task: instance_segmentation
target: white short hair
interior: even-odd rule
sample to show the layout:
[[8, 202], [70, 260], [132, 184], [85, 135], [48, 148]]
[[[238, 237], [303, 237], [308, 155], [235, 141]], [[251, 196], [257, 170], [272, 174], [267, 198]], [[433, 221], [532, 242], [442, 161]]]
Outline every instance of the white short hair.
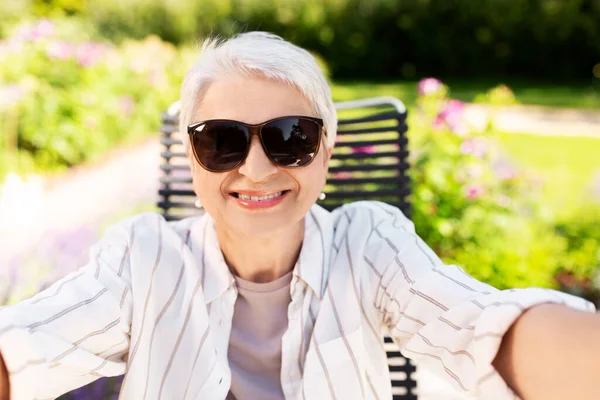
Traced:
[[217, 75], [224, 73], [236, 73], [251, 76], [259, 76], [293, 85], [307, 98], [313, 109], [315, 116], [323, 119], [329, 149], [334, 147], [337, 128], [337, 116], [330, 89], [327, 80], [315, 59], [309, 52], [273, 34], [265, 32], [246, 32], [228, 39], [210, 38], [204, 41], [199, 59], [186, 74], [181, 89], [180, 108], [180, 133], [185, 145], [190, 146], [186, 127], [198, 118], [197, 111], [204, 94]]

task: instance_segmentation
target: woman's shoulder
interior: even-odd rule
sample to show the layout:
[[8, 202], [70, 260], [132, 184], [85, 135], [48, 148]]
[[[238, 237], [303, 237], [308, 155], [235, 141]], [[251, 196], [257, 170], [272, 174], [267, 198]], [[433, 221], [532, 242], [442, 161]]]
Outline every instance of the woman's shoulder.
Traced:
[[344, 226], [361, 226], [365, 229], [374, 229], [383, 224], [391, 224], [397, 228], [414, 230], [414, 226], [408, 217], [406, 217], [400, 209], [396, 207], [386, 203], [378, 201], [356, 201], [344, 205], [332, 211], [332, 216], [335, 228], [340, 228]]
[[179, 236], [183, 238], [192, 227], [203, 215], [186, 217], [179, 220], [169, 221], [160, 213], [152, 212], [144, 212], [127, 217], [121, 220], [107, 228], [104, 236], [120, 236], [126, 238], [128, 242], [141, 242], [146, 238], [167, 237], [175, 235]]

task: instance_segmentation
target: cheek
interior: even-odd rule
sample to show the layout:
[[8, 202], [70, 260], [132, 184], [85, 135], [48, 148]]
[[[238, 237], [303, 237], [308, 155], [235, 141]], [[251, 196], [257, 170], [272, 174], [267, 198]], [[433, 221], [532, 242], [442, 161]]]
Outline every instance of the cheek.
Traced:
[[322, 160], [314, 160], [307, 168], [301, 169], [295, 177], [301, 186], [303, 191], [313, 196], [313, 195], [318, 196], [322, 190], [325, 184], [327, 172], [327, 162]]
[[205, 207], [220, 198], [221, 192], [221, 187], [223, 180], [222, 174], [217, 174], [209, 172], [200, 167], [197, 167], [194, 172], [193, 177], [193, 183], [194, 191], [202, 203]]

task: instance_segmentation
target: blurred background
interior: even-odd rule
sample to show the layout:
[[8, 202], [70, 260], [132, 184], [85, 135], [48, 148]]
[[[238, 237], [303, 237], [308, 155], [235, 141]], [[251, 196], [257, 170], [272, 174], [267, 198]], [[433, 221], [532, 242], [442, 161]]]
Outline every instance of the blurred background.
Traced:
[[[600, 0], [38, 0], [0, 1], [0, 307], [32, 295], [85, 263], [88, 250], [107, 226], [133, 213], [155, 210], [161, 147], [157, 139], [160, 116], [177, 97], [183, 75], [197, 55], [198, 43], [209, 34], [227, 36], [249, 30], [269, 30], [313, 52], [330, 79], [335, 101], [390, 95], [400, 98], [408, 106], [413, 188], [413, 219], [420, 235], [446, 261], [464, 266], [472, 275], [500, 288], [537, 285], [567, 291], [600, 302]], [[64, 398], [117, 398], [119, 380], [105, 380], [70, 394]]]

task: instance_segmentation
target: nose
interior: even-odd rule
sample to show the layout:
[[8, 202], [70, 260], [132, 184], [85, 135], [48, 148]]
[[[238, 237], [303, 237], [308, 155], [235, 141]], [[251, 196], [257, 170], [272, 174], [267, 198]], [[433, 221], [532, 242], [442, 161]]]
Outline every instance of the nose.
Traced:
[[265, 153], [259, 138], [256, 136], [252, 136], [251, 143], [248, 155], [245, 161], [238, 169], [239, 173], [247, 177], [251, 182], [265, 182], [270, 176], [275, 174], [278, 170], [276, 165], [274, 165]]

